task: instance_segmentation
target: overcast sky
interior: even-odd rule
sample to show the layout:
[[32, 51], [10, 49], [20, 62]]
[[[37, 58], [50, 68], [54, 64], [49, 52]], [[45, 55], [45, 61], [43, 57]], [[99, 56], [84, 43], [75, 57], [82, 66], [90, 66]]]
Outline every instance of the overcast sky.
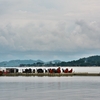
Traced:
[[35, 60], [40, 59], [44, 61], [54, 60], [55, 59], [67, 61], [74, 60], [84, 57], [87, 57], [93, 55], [100, 55], [100, 0], [0, 0], [0, 61], [8, 61], [12, 59], [14, 60], [17, 59], [31, 59]]

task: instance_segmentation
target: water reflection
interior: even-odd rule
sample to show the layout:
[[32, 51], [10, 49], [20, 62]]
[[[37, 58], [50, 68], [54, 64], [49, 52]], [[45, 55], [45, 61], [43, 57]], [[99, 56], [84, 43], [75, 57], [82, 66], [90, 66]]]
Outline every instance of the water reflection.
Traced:
[[39, 99], [44, 100], [77, 100], [99, 100], [100, 96], [100, 90], [99, 92], [100, 86], [100, 77], [81, 77], [77, 76], [79, 77], [0, 77], [0, 100], [41, 100]]

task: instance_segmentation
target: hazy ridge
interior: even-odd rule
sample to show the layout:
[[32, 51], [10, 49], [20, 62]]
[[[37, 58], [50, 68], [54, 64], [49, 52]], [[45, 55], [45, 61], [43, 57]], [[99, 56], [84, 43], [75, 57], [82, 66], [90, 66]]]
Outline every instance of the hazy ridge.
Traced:
[[85, 58], [86, 57], [82, 58], [79, 58], [81, 59], [66, 62], [66, 61], [55, 60], [51, 61], [45, 62], [41, 60], [13, 60], [0, 62], [0, 66], [7, 67], [5, 66], [9, 67], [10, 65], [10, 67], [23, 66], [100, 66], [100, 56], [98, 55], [94, 56], [90, 56]]

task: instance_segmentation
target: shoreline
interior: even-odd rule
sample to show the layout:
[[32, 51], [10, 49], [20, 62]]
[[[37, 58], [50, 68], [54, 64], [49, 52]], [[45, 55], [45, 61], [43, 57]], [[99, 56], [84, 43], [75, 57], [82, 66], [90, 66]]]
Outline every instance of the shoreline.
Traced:
[[0, 76], [100, 76], [100, 73], [87, 73], [89, 72], [81, 73], [76, 73], [72, 72], [74, 73], [4, 73], [1, 75]]

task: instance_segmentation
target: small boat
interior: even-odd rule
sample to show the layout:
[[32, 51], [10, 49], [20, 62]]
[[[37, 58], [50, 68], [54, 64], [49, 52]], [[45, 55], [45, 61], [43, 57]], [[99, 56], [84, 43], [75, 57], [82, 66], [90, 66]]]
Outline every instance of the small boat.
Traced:
[[64, 69], [66, 70], [63, 69], [61, 70], [65, 73], [72, 73], [73, 69], [68, 70], [68, 68]]
[[0, 76], [4, 74], [2, 73], [4, 72], [0, 71]]
[[73, 69], [71, 69], [67, 72], [72, 73]]

